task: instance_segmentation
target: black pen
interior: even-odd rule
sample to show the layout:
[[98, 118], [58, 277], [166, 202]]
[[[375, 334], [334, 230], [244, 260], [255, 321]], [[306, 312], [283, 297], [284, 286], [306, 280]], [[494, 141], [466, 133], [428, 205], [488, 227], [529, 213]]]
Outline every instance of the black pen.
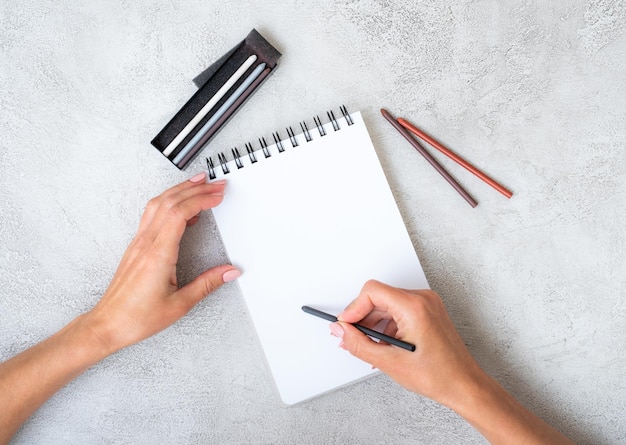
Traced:
[[[386, 342], [393, 345], [407, 350], [413, 352], [417, 348], [413, 344], [403, 341], [366, 327], [355, 323], [349, 323], [363, 333], [369, 336]], [[310, 314], [332, 322], [336, 322], [339, 320], [334, 316], [332, 315], [307, 306], [302, 306], [303, 311]]]

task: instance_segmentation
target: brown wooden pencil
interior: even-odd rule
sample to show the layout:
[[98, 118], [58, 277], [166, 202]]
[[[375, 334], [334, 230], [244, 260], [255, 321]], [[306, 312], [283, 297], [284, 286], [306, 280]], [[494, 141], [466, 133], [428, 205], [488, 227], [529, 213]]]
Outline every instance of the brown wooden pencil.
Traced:
[[385, 118], [398, 132], [404, 136], [407, 140], [447, 181], [472, 207], [476, 207], [478, 203], [432, 156], [418, 141], [414, 139], [408, 131], [401, 125], [395, 119], [386, 109], [380, 109], [381, 113]]
[[397, 121], [405, 128], [459, 164], [478, 177], [508, 198], [511, 198], [513, 193], [491, 178], [467, 161], [447, 148], [436, 140], [425, 133], [403, 118], [398, 118]]

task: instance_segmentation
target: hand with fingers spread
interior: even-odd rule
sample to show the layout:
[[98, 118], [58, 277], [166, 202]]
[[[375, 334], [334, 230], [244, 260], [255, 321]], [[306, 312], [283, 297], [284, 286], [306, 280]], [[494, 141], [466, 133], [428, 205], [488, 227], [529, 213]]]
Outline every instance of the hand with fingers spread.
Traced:
[[241, 273], [231, 265], [223, 265], [209, 269], [181, 289], [177, 286], [176, 271], [180, 241], [187, 226], [194, 224], [202, 211], [219, 205], [223, 199], [225, 182], [205, 183], [206, 175], [202, 173], [166, 191], [149, 202], [143, 216], [136, 236], [126, 251], [109, 287], [93, 309], [75, 319], [54, 335], [0, 365], [0, 443], [8, 442], [19, 426], [42, 404], [58, 390], [92, 365], [118, 350], [142, 340], [166, 328], [182, 317], [198, 302], [225, 282], [236, 279]]
[[[435, 292], [428, 290], [401, 290], [373, 280], [366, 283], [357, 298], [337, 317], [339, 321], [330, 325], [332, 334], [342, 339], [341, 346], [355, 356], [371, 364], [389, 376], [405, 388], [443, 404], [454, 410], [469, 422], [492, 443], [567, 444], [571, 441], [521, 405], [494, 380], [484, 372], [472, 357], [449, 317], [441, 299]], [[382, 321], [386, 321], [385, 334], [416, 345], [416, 350], [411, 352], [382, 342], [378, 343], [360, 332], [349, 323], [358, 323], [372, 328]]]
[[149, 201], [143, 216], [136, 236], [128, 248], [113, 278], [109, 288], [90, 314], [92, 326], [98, 330], [98, 334], [110, 347], [112, 352], [146, 338], [166, 328], [184, 315], [198, 302], [225, 282], [235, 280], [240, 273], [231, 265], [223, 265], [206, 271], [183, 288], [178, 288], [176, 276], [176, 265], [178, 260], [179, 244], [186, 227], [196, 223], [200, 212], [216, 206], [223, 200], [226, 181], [205, 183], [205, 174], [202, 173], [170, 189]]

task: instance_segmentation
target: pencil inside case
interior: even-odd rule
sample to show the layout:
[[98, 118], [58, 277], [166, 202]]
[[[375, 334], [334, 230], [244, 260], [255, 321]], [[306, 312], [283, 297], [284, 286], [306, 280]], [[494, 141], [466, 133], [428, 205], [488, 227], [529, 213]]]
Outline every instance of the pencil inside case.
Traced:
[[260, 33], [253, 29], [246, 38], [194, 79], [194, 83], [198, 86], [198, 90], [183, 106], [154, 138], [150, 143], [178, 168], [182, 170], [188, 166], [217, 133], [233, 116], [274, 70], [281, 55]]

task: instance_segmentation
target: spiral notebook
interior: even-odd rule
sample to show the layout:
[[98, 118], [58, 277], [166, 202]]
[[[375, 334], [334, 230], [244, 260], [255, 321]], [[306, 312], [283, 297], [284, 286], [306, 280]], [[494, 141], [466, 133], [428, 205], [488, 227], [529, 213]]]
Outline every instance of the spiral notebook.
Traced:
[[230, 153], [219, 153], [216, 159], [206, 158], [211, 179], [228, 179], [225, 199], [213, 212], [229, 258], [243, 273], [238, 283], [280, 397], [285, 404], [292, 405], [377, 373], [370, 365], [355, 358], [338, 346], [339, 340], [329, 334], [328, 322], [304, 313], [300, 307], [306, 305], [336, 315], [356, 297], [367, 279], [376, 279], [398, 287], [414, 289], [428, 288], [428, 284], [391, 192], [360, 112], [349, 114], [343, 106], [340, 113], [327, 112], [328, 121], [315, 117], [312, 123], [300, 122], [298, 135], [290, 126], [283, 132], [273, 132], [271, 145], [261, 138], [257, 147], [247, 143], [244, 150], [232, 149]]

